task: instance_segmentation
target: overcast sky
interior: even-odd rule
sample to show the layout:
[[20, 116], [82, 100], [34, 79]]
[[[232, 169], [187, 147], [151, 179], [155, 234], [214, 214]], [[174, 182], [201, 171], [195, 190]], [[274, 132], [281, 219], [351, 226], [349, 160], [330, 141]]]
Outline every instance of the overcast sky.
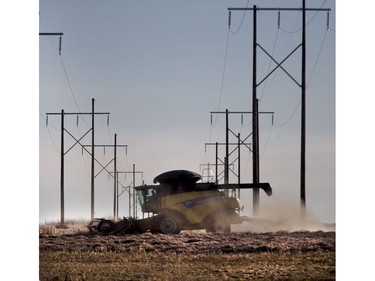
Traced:
[[[142, 174], [137, 175], [136, 184], [151, 183], [154, 177], [168, 170], [186, 169], [201, 173], [202, 164], [215, 163], [215, 147], [204, 147], [207, 142], [225, 142], [225, 115], [213, 115], [211, 124], [210, 111], [252, 111], [252, 12], [232, 11], [231, 27], [228, 31], [228, 7], [301, 7], [301, 1], [183, 1], [42, 1], [39, 8], [39, 32], [63, 32], [60, 56], [58, 36], [39, 36], [39, 162], [39, 221], [60, 220], [60, 116], [49, 116], [46, 127], [46, 113], [73, 112], [91, 112], [91, 99], [95, 98], [95, 112], [110, 112], [109, 125], [106, 116], [95, 116], [95, 144], [113, 144], [114, 133], [118, 134], [116, 143], [128, 145], [127, 154], [124, 148], [118, 148], [118, 171], [131, 172], [133, 163]], [[307, 1], [307, 7], [332, 8], [327, 22], [327, 12], [307, 12], [307, 100], [306, 197], [308, 211], [321, 222], [335, 222], [335, 0]], [[300, 87], [279, 68], [258, 89], [259, 111], [274, 111], [273, 123], [270, 115], [260, 115], [260, 181], [271, 183], [274, 193], [271, 198], [261, 194], [260, 208], [282, 203], [299, 206], [300, 140]], [[278, 27], [278, 12], [258, 12], [258, 43], [280, 63], [301, 43], [301, 12], [281, 12]], [[90, 218], [90, 157], [77, 146], [65, 155], [65, 218]], [[95, 178], [95, 217], [112, 215], [113, 181], [104, 171]], [[89, 130], [91, 118], [81, 116], [71, 116], [65, 116], [65, 128], [78, 139]], [[245, 114], [241, 123], [241, 115], [230, 115], [230, 129], [244, 138], [251, 134], [251, 116]], [[296, 81], [300, 82], [301, 52], [301, 47], [282, 65]], [[243, 147], [241, 151], [241, 182], [252, 182], [252, 155]], [[258, 48], [258, 82], [277, 65]], [[113, 157], [113, 149], [95, 148], [96, 158], [105, 166]], [[252, 214], [252, 192], [241, 192], [241, 200], [247, 214]], [[124, 193], [120, 199], [120, 215], [127, 216], [127, 198]], [[125, 186], [131, 183], [131, 176], [122, 174], [119, 179]], [[65, 142], [66, 150], [75, 142], [66, 133]], [[88, 135], [82, 141], [85, 145], [92, 142]], [[219, 154], [223, 158], [225, 148], [221, 146]], [[235, 175], [230, 175], [230, 182], [237, 182]], [[232, 136], [230, 142], [238, 142]]]

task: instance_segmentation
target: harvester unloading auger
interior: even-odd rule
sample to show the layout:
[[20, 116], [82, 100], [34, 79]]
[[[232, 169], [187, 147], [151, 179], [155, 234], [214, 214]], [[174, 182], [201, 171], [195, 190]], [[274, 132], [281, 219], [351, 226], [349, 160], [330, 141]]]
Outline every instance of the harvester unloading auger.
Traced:
[[269, 183], [224, 184], [206, 183], [197, 183], [202, 177], [198, 174], [190, 171], [182, 170], [175, 170], [161, 174], [154, 179], [154, 183], [160, 183], [156, 185], [144, 185], [135, 187], [142, 210], [142, 212], [152, 214], [152, 216], [144, 219], [126, 218], [116, 222], [111, 220], [101, 218], [92, 220], [88, 226], [91, 233], [99, 233], [109, 235], [116, 235], [142, 233], [149, 231], [153, 233], [178, 234], [182, 230], [191, 230], [206, 229], [207, 232], [230, 232], [231, 228], [231, 224], [240, 224], [249, 218], [238, 215], [241, 205], [239, 199], [234, 197], [225, 197], [223, 189], [241, 189], [258, 188], [263, 189], [268, 196], [272, 196], [272, 189]]

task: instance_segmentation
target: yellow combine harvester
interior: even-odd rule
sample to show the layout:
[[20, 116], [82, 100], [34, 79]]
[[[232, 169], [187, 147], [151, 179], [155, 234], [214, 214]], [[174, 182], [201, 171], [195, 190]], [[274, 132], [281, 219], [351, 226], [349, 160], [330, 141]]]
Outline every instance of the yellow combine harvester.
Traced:
[[204, 229], [208, 232], [230, 232], [231, 228], [231, 224], [238, 224], [247, 219], [238, 215], [241, 205], [239, 199], [234, 197], [226, 197], [222, 190], [227, 189], [238, 189], [259, 188], [264, 190], [269, 197], [273, 193], [269, 183], [247, 184], [226, 184], [204, 183], [197, 183], [202, 177], [198, 174], [190, 171], [182, 170], [175, 170], [161, 174], [154, 179], [154, 183], [160, 183], [156, 185], [142, 185], [135, 188], [138, 194], [138, 199], [144, 213], [148, 213], [151, 217], [143, 219], [125, 218], [123, 220], [116, 222], [104, 219], [96, 219], [91, 222], [88, 227], [92, 233], [115, 234], [141, 233], [149, 231], [153, 233], [176, 234], [183, 230]]

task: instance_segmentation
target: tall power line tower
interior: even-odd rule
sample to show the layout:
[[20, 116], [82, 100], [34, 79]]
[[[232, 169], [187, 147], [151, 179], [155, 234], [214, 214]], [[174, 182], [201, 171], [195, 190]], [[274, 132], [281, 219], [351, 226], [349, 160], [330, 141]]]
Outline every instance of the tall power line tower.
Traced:
[[[118, 177], [117, 170], [117, 148], [124, 148], [127, 150], [128, 145], [118, 144], [117, 143], [117, 134], [114, 134], [114, 143], [113, 145], [109, 144], [97, 144], [93, 146], [96, 147], [104, 147], [104, 149], [107, 147], [112, 147], [114, 151], [114, 155], [112, 159], [104, 166], [102, 166], [102, 168], [94, 177], [94, 178], [98, 176], [102, 171], [106, 170], [110, 176], [114, 177], [114, 190], [113, 211], [113, 216], [115, 220], [117, 219], [116, 212], [118, 202], [117, 197], [117, 175]], [[113, 162], [113, 168], [114, 170], [113, 175], [105, 168], [112, 162]], [[93, 145], [82, 145], [83, 148], [89, 146], [91, 147]]]
[[[306, 1], [302, 0], [302, 8], [260, 8], [255, 5], [251, 8], [228, 8], [229, 12], [229, 22], [230, 24], [231, 11], [245, 11], [249, 10], [253, 11], [253, 65], [252, 86], [253, 120], [253, 164], [259, 163], [258, 130], [258, 110], [257, 87], [265, 81], [277, 68], [281, 68], [301, 89], [301, 147], [300, 170], [300, 198], [301, 210], [305, 213], [306, 203], [305, 181], [306, 165], [306, 11], [326, 11], [328, 12], [332, 9], [326, 8], [306, 8]], [[302, 12], [302, 31], [301, 42], [283, 61], [279, 62], [272, 57], [257, 41], [257, 13], [260, 11], [297, 11]], [[270, 57], [277, 65], [268, 75], [258, 83], [257, 80], [257, 46]], [[302, 48], [301, 69], [301, 82], [299, 82], [283, 68], [282, 64], [299, 48]], [[253, 167], [254, 184], [259, 182], [259, 170], [257, 170]], [[254, 188], [254, 204], [259, 198], [259, 189], [257, 193]]]
[[[134, 163], [133, 166], [132, 171], [117, 171], [117, 201], [116, 218], [118, 218], [119, 200], [120, 196], [125, 192], [128, 192], [128, 201], [129, 217], [137, 218], [138, 214], [137, 201], [137, 193], [135, 189], [136, 183], [136, 176], [137, 174], [141, 174], [143, 180], [143, 171], [137, 171]], [[127, 186], [125, 186], [119, 183], [118, 176], [120, 174], [126, 174], [124, 175], [131, 174], [132, 176], [132, 182]], [[120, 184], [122, 188], [122, 190], [119, 194], [118, 185]]]
[[[48, 121], [48, 116], [53, 115], [60, 115], [61, 119], [61, 147], [60, 170], [60, 204], [61, 210], [60, 223], [64, 225], [64, 208], [65, 210], [64, 203], [64, 186], [65, 172], [64, 157], [75, 145], [80, 144], [91, 156], [91, 219], [95, 218], [94, 217], [94, 188], [95, 168], [94, 164], [96, 159], [94, 155], [95, 141], [95, 119], [95, 115], [105, 115], [109, 116], [110, 112], [94, 112], [94, 106], [95, 101], [92, 97], [92, 111], [83, 113], [81, 112], [74, 112], [68, 113], [61, 109], [61, 113], [46, 113], [47, 119]], [[91, 127], [81, 138], [77, 139], [65, 128], [64, 124], [64, 120], [66, 115], [73, 115], [77, 116], [82, 115], [91, 115]], [[92, 149], [90, 153], [80, 142], [91, 130], [91, 145]], [[69, 149], [65, 151], [64, 142], [64, 131], [76, 141]]]
[[[238, 152], [240, 152], [240, 146], [245, 145], [253, 154], [253, 160], [256, 159], [253, 163], [253, 183], [259, 183], [259, 160], [258, 153], [259, 147], [254, 145], [254, 138], [257, 144], [259, 141], [258, 123], [257, 125], [250, 134], [243, 139], [241, 139], [240, 134], [235, 134], [229, 127], [229, 115], [234, 114], [236, 115], [241, 114], [241, 122], [243, 122], [243, 115], [248, 114], [252, 114], [255, 112], [243, 111], [229, 111], [227, 108], [226, 111], [218, 112], [209, 112], [212, 114], [225, 114], [226, 132], [225, 150], [224, 165], [224, 183], [227, 184], [229, 183], [229, 175], [230, 167], [229, 158], [233, 151], [229, 153], [229, 147], [232, 143], [229, 142], [230, 133], [236, 137], [239, 142], [234, 144], [238, 146]], [[253, 188], [253, 214], [257, 216], [259, 209], [259, 188]], [[274, 112], [269, 111], [261, 112], [260, 113], [256, 107], [257, 116], [260, 114], [267, 114], [272, 115], [272, 122], [273, 120]], [[238, 163], [238, 183], [240, 183], [240, 155], [239, 153], [237, 159]], [[250, 144], [244, 142], [251, 136], [253, 136], [252, 148], [250, 148]], [[220, 143], [208, 143], [205, 145], [216, 145], [216, 160], [218, 157], [218, 151], [217, 147]], [[230, 190], [225, 190], [227, 196], [229, 191]], [[254, 158], [254, 153], [256, 155]], [[240, 192], [238, 189], [238, 194]]]

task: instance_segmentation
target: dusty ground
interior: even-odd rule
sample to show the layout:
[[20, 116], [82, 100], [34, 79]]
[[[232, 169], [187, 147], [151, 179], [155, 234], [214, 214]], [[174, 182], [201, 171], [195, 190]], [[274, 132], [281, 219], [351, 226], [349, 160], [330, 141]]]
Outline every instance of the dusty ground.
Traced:
[[135, 252], [139, 251], [148, 252], [169, 252], [199, 254], [210, 253], [247, 253], [284, 251], [316, 251], [320, 250], [331, 251], [335, 251], [335, 232], [302, 232], [250, 233], [190, 233], [186, 232], [176, 235], [153, 234], [149, 233], [133, 235], [117, 236], [85, 235], [80, 234], [64, 235], [40, 235], [40, 251], [70, 251], [93, 252]]
[[147, 233], [139, 235], [111, 236], [90, 235], [83, 229], [75, 234], [58, 234], [69, 233], [68, 229], [47, 233], [41, 230], [40, 239], [40, 280], [335, 280], [335, 232], [312, 231], [251, 233], [247, 232], [223, 234], [216, 234], [200, 232], [183, 232], [178, 235], [168, 235]]

